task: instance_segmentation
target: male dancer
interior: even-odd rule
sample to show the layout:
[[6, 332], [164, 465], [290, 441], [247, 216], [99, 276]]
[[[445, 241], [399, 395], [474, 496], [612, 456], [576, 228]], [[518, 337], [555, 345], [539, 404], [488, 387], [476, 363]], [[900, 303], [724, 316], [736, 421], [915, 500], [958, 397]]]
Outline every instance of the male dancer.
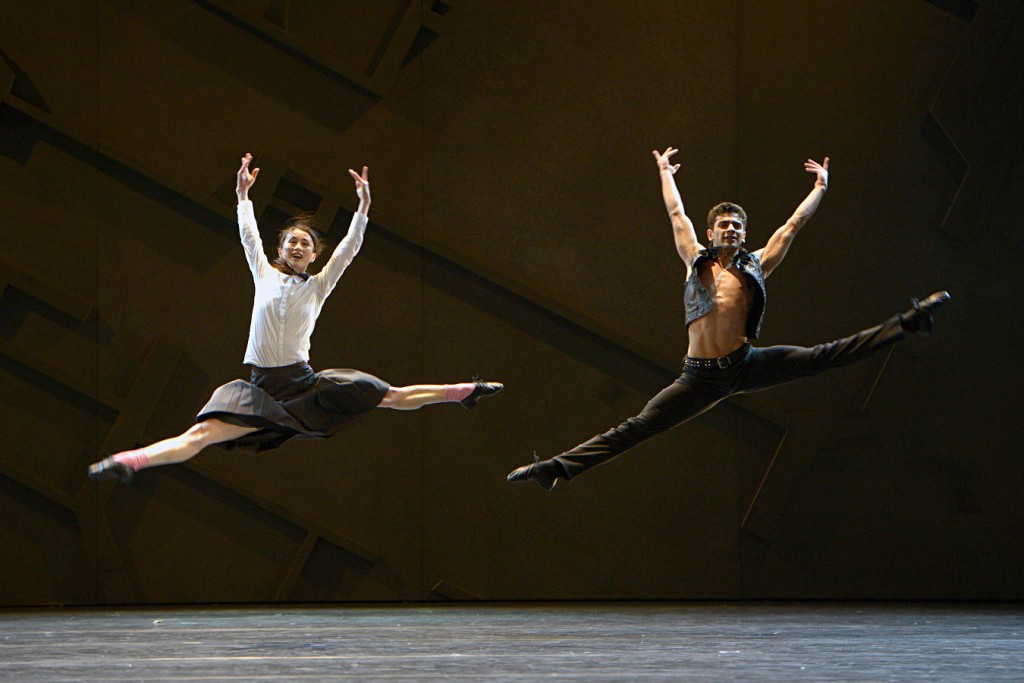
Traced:
[[689, 344], [682, 375], [648, 402], [638, 415], [560, 455], [520, 467], [508, 474], [508, 482], [533, 482], [550, 491], [560, 478], [569, 480], [594, 466], [605, 462], [649, 438], [693, 418], [732, 394], [754, 392], [863, 359], [915, 332], [931, 332], [931, 312], [951, 298], [947, 292], [939, 291], [922, 301], [912, 300], [912, 309], [877, 326], [842, 339], [808, 348], [792, 346], [752, 347], [750, 340], [759, 337], [766, 300], [765, 280], [783, 260], [796, 234], [815, 212], [828, 186], [828, 157], [821, 165], [809, 159], [803, 166], [817, 177], [811, 192], [785, 224], [776, 230], [764, 248], [754, 252], [745, 251], [747, 215], [738, 204], [720, 203], [709, 211], [707, 235], [712, 247], [705, 249], [698, 243], [693, 224], [687, 216], [673, 176], [680, 166], [669, 162], [677, 150], [670, 147], [663, 153], [653, 151], [660, 173], [662, 192], [674, 232], [676, 247], [687, 268], [685, 307]]

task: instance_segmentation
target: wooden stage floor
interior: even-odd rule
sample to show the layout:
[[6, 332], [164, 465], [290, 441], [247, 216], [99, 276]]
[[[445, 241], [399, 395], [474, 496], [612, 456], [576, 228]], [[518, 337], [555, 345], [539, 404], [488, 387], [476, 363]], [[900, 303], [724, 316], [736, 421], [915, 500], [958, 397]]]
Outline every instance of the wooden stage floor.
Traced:
[[686, 603], [541, 603], [306, 606], [226, 608], [156, 608], [121, 610], [38, 610], [0, 611], [0, 680], [82, 681], [87, 680], [168, 680], [183, 681], [266, 680], [417, 680], [740, 681], [1024, 681], [1024, 604], [808, 603]]

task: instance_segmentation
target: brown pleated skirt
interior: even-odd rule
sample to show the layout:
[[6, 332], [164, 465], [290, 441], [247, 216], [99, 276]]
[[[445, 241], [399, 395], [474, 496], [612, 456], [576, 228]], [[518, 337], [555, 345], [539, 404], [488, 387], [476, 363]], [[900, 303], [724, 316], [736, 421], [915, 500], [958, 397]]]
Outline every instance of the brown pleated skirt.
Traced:
[[221, 448], [259, 451], [273, 449], [294, 438], [327, 438], [356, 422], [360, 416], [378, 406], [390, 388], [389, 384], [372, 375], [351, 369], [330, 369], [315, 373], [306, 362], [272, 368], [252, 367], [251, 381], [235, 380], [217, 388], [197, 416], [197, 422], [213, 418], [235, 425], [257, 427], [256, 431], [234, 440], [218, 444]]

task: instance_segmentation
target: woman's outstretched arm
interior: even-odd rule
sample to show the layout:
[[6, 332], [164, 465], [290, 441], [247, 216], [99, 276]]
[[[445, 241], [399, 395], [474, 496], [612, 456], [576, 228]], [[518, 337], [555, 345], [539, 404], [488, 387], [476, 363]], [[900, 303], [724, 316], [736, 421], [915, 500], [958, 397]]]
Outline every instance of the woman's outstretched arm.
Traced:
[[368, 212], [371, 201], [370, 188], [368, 177], [368, 168], [363, 165], [361, 175], [349, 168], [349, 172], [355, 181], [355, 188], [359, 201], [358, 209], [354, 214], [348, 231], [345, 237], [334, 251], [330, 259], [318, 275], [324, 289], [324, 296], [328, 295], [336, 285], [341, 276], [357, 254], [362, 244], [365, 231], [368, 221]]
[[248, 191], [254, 183], [259, 172], [259, 168], [248, 169], [253, 157], [247, 152], [241, 161], [241, 167], [237, 173], [236, 192], [238, 201], [237, 215], [240, 237], [254, 281], [258, 281], [267, 269], [271, 267], [264, 251], [262, 240], [259, 233], [251, 201], [248, 198]]

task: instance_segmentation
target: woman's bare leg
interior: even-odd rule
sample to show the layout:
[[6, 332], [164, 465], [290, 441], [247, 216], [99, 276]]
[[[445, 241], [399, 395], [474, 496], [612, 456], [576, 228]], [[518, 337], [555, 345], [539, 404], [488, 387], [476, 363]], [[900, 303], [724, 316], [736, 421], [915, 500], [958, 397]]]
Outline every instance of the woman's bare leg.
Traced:
[[400, 410], [415, 410], [427, 405], [448, 401], [446, 394], [446, 387], [442, 385], [413, 385], [404, 387], [391, 387], [378, 407]]
[[495, 394], [503, 388], [502, 383], [474, 381], [460, 384], [440, 385], [413, 385], [402, 387], [391, 387], [378, 407], [400, 410], [415, 410], [430, 404], [449, 402], [457, 402], [468, 408], [472, 408], [479, 398]]
[[208, 446], [218, 443], [235, 439], [256, 430], [256, 428], [231, 424], [217, 419], [207, 419], [192, 426], [185, 432], [177, 436], [154, 443], [140, 450], [149, 460], [148, 466], [155, 466], [179, 463], [189, 460]]
[[118, 453], [90, 466], [89, 476], [97, 479], [116, 478], [127, 482], [135, 472], [143, 468], [178, 463], [189, 460], [209, 445], [232, 440], [257, 430], [253, 427], [235, 425], [216, 419], [208, 419], [194, 425], [180, 435], [163, 440], [142, 448]]

